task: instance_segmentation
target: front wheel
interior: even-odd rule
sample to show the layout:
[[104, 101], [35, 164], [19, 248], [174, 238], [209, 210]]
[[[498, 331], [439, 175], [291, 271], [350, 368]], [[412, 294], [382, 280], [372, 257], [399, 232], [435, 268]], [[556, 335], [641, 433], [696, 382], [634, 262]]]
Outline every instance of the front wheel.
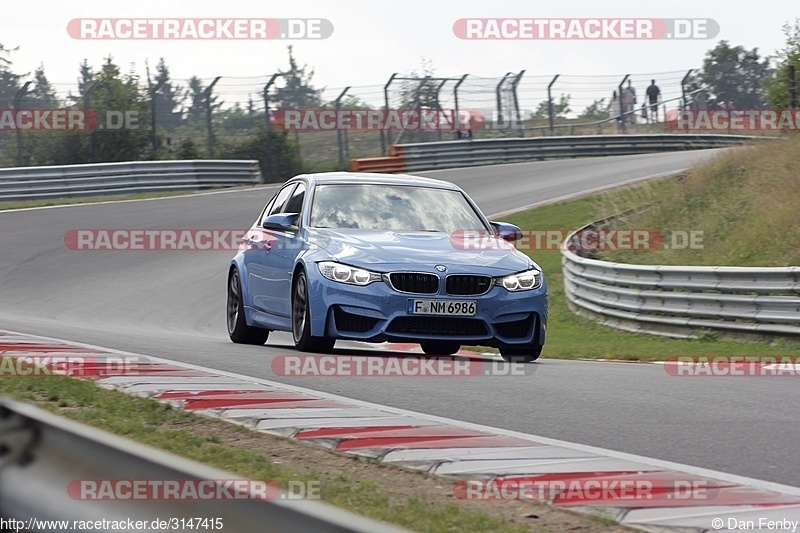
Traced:
[[511, 345], [500, 347], [500, 355], [507, 361], [511, 362], [528, 363], [532, 362], [538, 359], [541, 354], [543, 349], [543, 345], [535, 344], [528, 344], [530, 345], [516, 346]]
[[229, 276], [227, 299], [227, 329], [231, 340], [235, 343], [240, 344], [263, 345], [268, 338], [269, 331], [264, 329], [253, 327], [246, 324], [240, 279], [237, 270], [233, 269]]
[[301, 269], [295, 279], [292, 298], [292, 332], [295, 345], [299, 351], [308, 352], [328, 353], [332, 350], [335, 343], [335, 339], [324, 337], [315, 337], [310, 334], [310, 309], [306, 274]]

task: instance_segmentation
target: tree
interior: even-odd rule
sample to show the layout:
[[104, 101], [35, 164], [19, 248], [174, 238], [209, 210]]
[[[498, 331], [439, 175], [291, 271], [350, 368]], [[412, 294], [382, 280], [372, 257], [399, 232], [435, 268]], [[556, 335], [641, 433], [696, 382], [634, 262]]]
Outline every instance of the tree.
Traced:
[[[790, 106], [789, 95], [789, 65], [794, 66], [796, 78], [800, 77], [800, 19], [795, 19], [794, 25], [785, 24], [783, 30], [786, 37], [786, 47], [778, 52], [777, 57], [777, 65], [775, 71], [775, 76], [767, 83], [767, 101], [772, 108], [777, 109], [786, 109]], [[800, 91], [800, 87], [796, 86], [798, 91]]]
[[[205, 87], [202, 80], [196, 76], [192, 76], [189, 81], [187, 90], [183, 98], [189, 99], [189, 106], [187, 112], [187, 119], [190, 124], [195, 125], [205, 125], [206, 111]], [[217, 96], [211, 95], [210, 102], [212, 113], [220, 107], [221, 103], [217, 103]]]
[[[146, 96], [140, 88], [139, 79], [134, 73], [122, 75], [120, 69], [109, 55], [96, 77], [99, 84], [90, 97], [90, 109], [98, 116], [99, 126], [89, 133], [90, 143], [87, 159], [92, 162], [128, 161], [139, 160], [149, 146], [149, 128], [150, 124], [149, 107]], [[120, 122], [127, 117], [132, 117], [135, 122]]]
[[[371, 109], [371, 106], [369, 105], [356, 95], [346, 94], [344, 98], [341, 100], [340, 105], [341, 109], [354, 110], [364, 110]], [[333, 102], [330, 103], [333, 105]]]
[[[413, 110], [424, 111], [431, 110], [438, 113], [443, 111], [439, 99], [439, 89], [443, 80], [437, 80], [436, 70], [431, 60], [423, 57], [421, 61], [421, 70], [413, 70], [403, 75], [404, 80], [400, 81], [399, 100], [399, 108], [403, 110]], [[429, 142], [435, 134], [437, 140], [441, 140], [442, 131], [412, 130], [403, 130], [398, 134], [387, 132], [392, 143], [405, 142]], [[440, 118], [443, 129], [447, 129], [449, 118], [446, 113]], [[394, 104], [390, 100], [390, 108]]]
[[154, 95], [154, 100], [156, 119], [157, 125], [170, 133], [174, 132], [177, 127], [181, 125], [182, 119], [182, 113], [181, 104], [183, 99], [178, 88], [174, 88], [170, 79], [169, 70], [165, 63], [164, 58], [161, 58], [156, 68], [156, 74], [153, 81], [154, 87], [161, 85]]
[[55, 108], [59, 105], [59, 101], [55, 91], [46, 76], [43, 65], [41, 65], [34, 71], [34, 83], [33, 88], [30, 92], [30, 96], [34, 101], [34, 106], [46, 109]]
[[258, 125], [264, 125], [264, 116], [256, 114], [254, 109], [244, 109], [238, 102], [231, 108], [218, 111], [215, 115], [215, 123], [218, 127], [214, 128], [223, 135], [232, 136], [242, 135], [251, 131]]
[[[566, 115], [572, 111], [569, 106], [571, 97], [569, 94], [564, 94], [562, 93], [558, 101], [553, 101], [553, 112], [554, 118], [566, 118]], [[540, 102], [540, 103], [535, 112], [531, 113], [531, 118], [535, 120], [544, 120], [549, 118], [549, 105], [547, 100]]]
[[708, 51], [704, 60], [702, 70], [688, 86], [690, 92], [705, 86], [709, 89], [708, 108], [713, 109], [722, 108], [724, 103], [733, 98], [736, 109], [762, 109], [766, 103], [766, 91], [763, 83], [770, 75], [769, 59], [761, 59], [757, 47], [747, 51], [743, 46], [732, 47], [727, 41], [721, 40], [716, 47]]
[[18, 48], [8, 49], [4, 47], [0, 43], [0, 108], [10, 108], [13, 102], [13, 98], [20, 87], [20, 81], [23, 76], [13, 73], [11, 70], [12, 63], [8, 57], [13, 52], [18, 50]]
[[92, 87], [95, 81], [95, 74], [92, 68], [86, 59], [84, 59], [80, 66], [80, 75], [78, 79], [78, 84], [79, 98], [84, 98], [91, 87]]
[[436, 71], [430, 59], [426, 58], [422, 58], [421, 63], [421, 71], [414, 70], [404, 75], [409, 80], [404, 80], [400, 86], [400, 107], [404, 109], [439, 109], [438, 89], [440, 82], [432, 79], [436, 77]]
[[605, 119], [609, 118], [610, 114], [604, 98], [601, 98], [594, 101], [584, 109], [584, 111], [578, 115], [578, 119], [593, 121], [605, 120]]
[[[78, 81], [79, 96], [71, 96], [71, 100], [79, 102], [81, 108], [86, 102], [85, 129], [78, 131], [51, 131], [31, 132], [25, 136], [26, 157], [38, 164], [66, 165], [91, 162], [124, 161], [136, 161], [142, 159], [149, 146], [149, 106], [145, 95], [139, 85], [139, 78], [133, 74], [122, 75], [119, 68], [108, 56], [99, 71], [95, 72], [85, 59], [80, 67], [80, 77]], [[42, 72], [41, 81], [43, 93], [47, 94], [44, 72]], [[93, 85], [95, 90], [89, 95], [89, 89]]]
[[[224, 137], [220, 139], [219, 153], [221, 159], [257, 159], [260, 164], [262, 174], [265, 182], [282, 182], [302, 172], [301, 161], [297, 144], [289, 139], [287, 131], [268, 130], [265, 124], [258, 125], [254, 133], [248, 135], [243, 138], [234, 138]], [[273, 153], [269, 152], [268, 146], [272, 147]]]
[[283, 87], [277, 88], [274, 100], [277, 106], [282, 109], [304, 109], [320, 107], [321, 103], [319, 91], [313, 88], [311, 83], [314, 73], [313, 69], [307, 73], [307, 65], [299, 67], [293, 55], [292, 46], [288, 46], [289, 60], [289, 69], [285, 71], [280, 71], [279, 74], [283, 79], [284, 83]]
[[177, 146], [175, 153], [176, 158], [180, 160], [187, 160], [200, 159], [201, 157], [199, 149], [192, 139], [191, 137], [184, 137]]

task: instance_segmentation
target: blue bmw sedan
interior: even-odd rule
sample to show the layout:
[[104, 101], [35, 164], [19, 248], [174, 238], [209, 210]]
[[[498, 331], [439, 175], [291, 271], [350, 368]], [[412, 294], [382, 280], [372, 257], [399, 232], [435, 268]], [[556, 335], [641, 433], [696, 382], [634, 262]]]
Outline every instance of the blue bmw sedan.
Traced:
[[427, 355], [448, 355], [457, 352], [461, 345], [483, 345], [497, 347], [504, 359], [520, 362], [534, 361], [544, 346], [547, 320], [547, 290], [540, 267], [511, 244], [522, 236], [520, 229], [507, 223], [489, 222], [466, 193], [453, 183], [414, 176], [337, 172], [296, 176], [285, 183], [265, 206], [231, 262], [228, 275], [227, 328], [233, 343], [263, 344], [271, 331], [291, 331], [298, 350], [329, 353], [337, 338], [379, 343], [386, 341], [419, 343]]

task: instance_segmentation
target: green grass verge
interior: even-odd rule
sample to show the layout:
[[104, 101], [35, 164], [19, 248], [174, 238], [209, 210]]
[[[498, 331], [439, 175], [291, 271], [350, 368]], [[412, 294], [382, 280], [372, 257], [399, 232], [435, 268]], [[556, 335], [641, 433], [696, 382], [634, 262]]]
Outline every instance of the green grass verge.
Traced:
[[194, 415], [151, 400], [127, 395], [118, 391], [104, 389], [93, 383], [65, 377], [17, 377], [0, 379], [0, 394], [36, 402], [39, 406], [63, 416], [163, 450], [253, 479], [274, 481], [285, 489], [289, 480], [306, 482], [319, 480], [322, 500], [362, 515], [396, 524], [410, 529], [444, 533], [456, 531], [497, 532], [515, 532], [530, 531], [527, 527], [511, 524], [506, 520], [486, 514], [467, 510], [454, 504], [430, 503], [421, 490], [418, 496], [399, 499], [372, 481], [351, 473], [311, 471], [304, 472], [275, 463], [265, 454], [238, 446], [227, 436], [223, 439], [219, 435], [233, 432], [252, 433], [243, 427]]
[[775, 141], [759, 143], [729, 152], [714, 161], [694, 169], [682, 180], [673, 182], [668, 190], [651, 190], [643, 199], [651, 208], [621, 221], [621, 228], [651, 228], [663, 231], [666, 235], [675, 230], [701, 232], [702, 238], [695, 247], [681, 248], [670, 247], [652, 251], [607, 251], [601, 256], [605, 259], [636, 264], [759, 266], [773, 267], [800, 265], [800, 213], [800, 135]]
[[[548, 330], [543, 356], [557, 358], [606, 358], [632, 360], [661, 360], [677, 356], [733, 356], [800, 355], [800, 344], [780, 341], [743, 342], [724, 339], [715, 339], [712, 333], [695, 340], [684, 340], [645, 334], [631, 333], [600, 325], [572, 313], [567, 307], [561, 268], [561, 253], [556, 250], [535, 250], [527, 253], [542, 267], [546, 277], [550, 297]], [[576, 229], [590, 222], [648, 204], [655, 198], [669, 198], [682, 184], [679, 180], [669, 179], [547, 206], [505, 217], [504, 220], [516, 224], [525, 230]], [[654, 227], [639, 224], [632, 227]]]

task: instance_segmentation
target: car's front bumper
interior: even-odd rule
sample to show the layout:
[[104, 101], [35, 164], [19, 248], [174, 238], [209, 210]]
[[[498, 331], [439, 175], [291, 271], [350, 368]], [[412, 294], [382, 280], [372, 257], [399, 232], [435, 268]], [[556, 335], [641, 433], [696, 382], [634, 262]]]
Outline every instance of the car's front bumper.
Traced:
[[[547, 294], [544, 280], [539, 288], [527, 291], [512, 292], [494, 285], [486, 294], [474, 296], [456, 296], [440, 293], [431, 295], [400, 293], [384, 282], [374, 282], [365, 286], [357, 286], [331, 281], [319, 275], [313, 275], [309, 284], [312, 324], [312, 335], [375, 342], [383, 341], [416, 342], [427, 340], [446, 340], [487, 345], [544, 344], [547, 319]], [[458, 301], [475, 301], [476, 315], [468, 317], [453, 317], [409, 314], [407, 302], [411, 299]]]

